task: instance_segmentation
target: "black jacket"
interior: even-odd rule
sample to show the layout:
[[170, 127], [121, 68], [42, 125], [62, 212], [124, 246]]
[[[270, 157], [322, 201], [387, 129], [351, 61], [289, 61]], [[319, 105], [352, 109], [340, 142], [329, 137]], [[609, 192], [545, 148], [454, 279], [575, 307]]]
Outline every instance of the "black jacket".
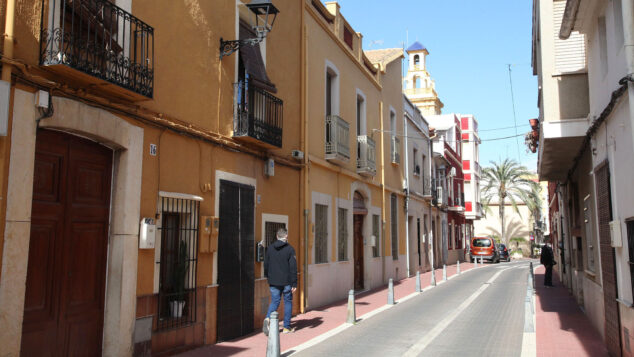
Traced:
[[290, 285], [293, 287], [297, 287], [297, 267], [296, 256], [294, 248], [286, 242], [281, 240], [277, 240], [267, 249], [264, 264], [264, 274], [268, 279], [269, 285], [280, 286]]
[[551, 266], [555, 264], [554, 259], [553, 251], [552, 250], [549, 246], [545, 245], [541, 248], [541, 252], [540, 263], [546, 266]]

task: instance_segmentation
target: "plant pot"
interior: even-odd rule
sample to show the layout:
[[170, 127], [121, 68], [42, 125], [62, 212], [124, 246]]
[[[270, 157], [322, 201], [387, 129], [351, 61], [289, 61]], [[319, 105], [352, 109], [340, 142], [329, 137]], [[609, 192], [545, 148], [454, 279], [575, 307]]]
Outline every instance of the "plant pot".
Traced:
[[538, 127], [539, 123], [539, 120], [537, 119], [529, 119], [530, 126], [533, 128], [534, 128]]
[[170, 316], [174, 318], [178, 318], [182, 317], [182, 315], [183, 309], [185, 305], [185, 301], [184, 300], [178, 301], [174, 300], [176, 301], [170, 301], [169, 304], [170, 312]]
[[534, 130], [531, 132], [532, 134], [533, 139], [539, 139], [539, 132], [540, 131]]

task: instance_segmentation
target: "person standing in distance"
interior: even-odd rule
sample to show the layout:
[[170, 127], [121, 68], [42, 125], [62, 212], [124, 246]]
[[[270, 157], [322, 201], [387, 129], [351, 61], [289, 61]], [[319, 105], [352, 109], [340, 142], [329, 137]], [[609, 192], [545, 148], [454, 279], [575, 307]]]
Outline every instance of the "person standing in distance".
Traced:
[[266, 317], [263, 323], [263, 333], [268, 336], [269, 330], [269, 322], [270, 314], [278, 309], [282, 294], [284, 298], [284, 323], [283, 333], [289, 333], [295, 330], [291, 328], [290, 323], [292, 312], [292, 294], [296, 291], [297, 281], [297, 269], [296, 254], [294, 248], [287, 243], [288, 231], [284, 228], [280, 228], [276, 233], [277, 240], [267, 250], [264, 262], [264, 275], [268, 280], [271, 296], [271, 300]]
[[554, 259], [554, 255], [552, 250], [550, 246], [550, 242], [548, 240], [545, 245], [542, 247], [541, 252], [540, 263], [544, 265], [545, 267], [544, 286], [549, 287], [553, 287], [552, 280], [552, 268], [556, 263]]

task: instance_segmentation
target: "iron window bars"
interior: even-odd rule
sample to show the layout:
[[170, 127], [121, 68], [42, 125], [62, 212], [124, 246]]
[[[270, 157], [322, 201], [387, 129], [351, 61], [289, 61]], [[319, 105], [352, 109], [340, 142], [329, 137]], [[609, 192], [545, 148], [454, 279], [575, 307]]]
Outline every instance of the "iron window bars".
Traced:
[[248, 77], [234, 84], [234, 137], [242, 137], [247, 136], [277, 147], [282, 147], [283, 101], [265, 90], [254, 85], [250, 81]]
[[162, 197], [161, 207], [162, 211], [162, 223], [159, 228], [161, 240], [160, 265], [160, 271], [158, 303], [157, 329], [162, 330], [183, 327], [195, 322], [197, 301], [196, 282], [199, 218], [199, 202], [192, 200]]
[[95, 77], [99, 78], [149, 98], [153, 97], [154, 59], [154, 45], [153, 28], [126, 11], [106, 0], [42, 0], [40, 50], [40, 65], [56, 65], [63, 64]]

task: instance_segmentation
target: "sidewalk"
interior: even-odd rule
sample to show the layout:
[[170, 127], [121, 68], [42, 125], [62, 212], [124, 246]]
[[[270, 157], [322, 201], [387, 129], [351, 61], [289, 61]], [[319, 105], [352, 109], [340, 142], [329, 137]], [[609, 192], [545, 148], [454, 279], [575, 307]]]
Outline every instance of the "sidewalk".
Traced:
[[537, 356], [608, 356], [607, 350], [601, 337], [587, 317], [578, 306], [575, 300], [569, 293], [566, 287], [561, 284], [557, 274], [553, 272], [553, 288], [547, 288], [543, 286], [545, 268], [541, 266], [535, 269], [536, 305], [536, 318]]
[[[347, 313], [347, 298], [331, 305], [319, 308], [293, 317], [291, 325], [297, 329], [293, 334], [280, 334], [281, 351], [285, 352], [337, 328], [345, 328]], [[206, 356], [264, 356], [266, 351], [267, 338], [260, 330], [248, 335], [234, 340], [206, 346], [177, 355], [186, 357]], [[357, 320], [364, 317], [362, 316], [374, 311], [377, 312], [385, 308], [387, 301], [387, 285], [373, 290], [355, 295], [355, 304]], [[394, 297], [397, 301], [415, 292], [415, 275], [413, 277], [394, 282]], [[421, 289], [430, 286], [431, 272], [421, 273]], [[470, 263], [460, 263], [461, 273], [471, 269], [475, 266]], [[456, 265], [447, 266], [447, 277], [456, 275]], [[442, 280], [442, 268], [436, 271], [436, 280], [439, 284]]]

